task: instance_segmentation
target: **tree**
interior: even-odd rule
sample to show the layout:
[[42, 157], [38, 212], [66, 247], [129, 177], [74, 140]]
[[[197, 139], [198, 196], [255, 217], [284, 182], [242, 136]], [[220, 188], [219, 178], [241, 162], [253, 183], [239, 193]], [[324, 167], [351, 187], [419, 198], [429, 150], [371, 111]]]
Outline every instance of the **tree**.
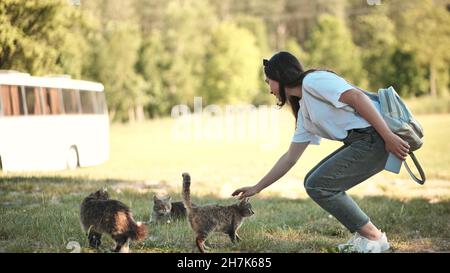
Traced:
[[[132, 3], [136, 17], [138, 20], [141, 31], [144, 37], [150, 35], [156, 31], [162, 31], [166, 23], [165, 22], [167, 7], [174, 0], [133, 0]], [[129, 2], [127, 1], [121, 1], [124, 2]]]
[[110, 119], [133, 121], [142, 118], [142, 106], [147, 103], [148, 99], [144, 92], [144, 82], [141, 76], [135, 72], [135, 67], [138, 56], [138, 50], [140, 46], [140, 34], [137, 25], [131, 23], [117, 22], [110, 22], [105, 29], [104, 39], [98, 47], [95, 70], [97, 71], [98, 80], [104, 84], [107, 99], [110, 110]]
[[419, 96], [424, 94], [428, 88], [428, 83], [425, 78], [425, 74], [426, 70], [420, 65], [415, 54], [411, 52], [405, 52], [399, 47], [397, 47], [391, 56], [390, 65], [385, 71], [385, 81], [384, 86], [392, 85], [399, 94], [401, 96]]
[[[440, 69], [444, 73], [448, 73], [450, 57], [450, 52], [448, 46], [450, 43], [450, 13], [446, 11], [443, 7], [435, 5], [431, 0], [416, 0], [409, 9], [402, 13], [402, 20], [400, 25], [401, 39], [405, 51], [414, 52], [420, 62], [428, 67], [429, 75], [429, 86], [431, 95], [435, 97], [438, 93], [437, 87], [440, 76], [439, 75]], [[441, 79], [449, 79], [446, 76]], [[448, 83], [444, 83], [443, 86], [447, 86]]]
[[95, 25], [96, 29], [95, 35], [88, 39], [92, 51], [85, 58], [90, 61], [86, 69], [86, 73], [91, 78], [104, 84], [111, 120], [128, 121], [139, 121], [144, 119], [144, 105], [148, 104], [149, 98], [145, 91], [145, 82], [142, 76], [137, 73], [136, 67], [139, 55], [138, 55], [141, 44], [141, 32], [135, 14], [133, 2], [116, 0], [99, 0], [97, 1], [86, 1], [81, 5], [85, 14], [89, 14], [91, 18], [98, 18]]
[[207, 46], [210, 42], [210, 29], [215, 25], [217, 21], [212, 9], [206, 0], [171, 0], [165, 12], [165, 24], [162, 30], [163, 38], [163, 42], [165, 49], [170, 55], [164, 63], [166, 65], [163, 76], [165, 90], [172, 99], [171, 104], [186, 103], [192, 105], [194, 96], [199, 94], [203, 78], [205, 71], [204, 62]]
[[78, 8], [69, 5], [65, 0], [33, 0], [29, 1], [13, 0], [5, 0], [0, 2], [0, 68], [20, 70], [35, 75], [67, 73], [78, 78], [82, 73], [83, 65], [83, 55], [88, 49], [84, 36], [84, 18]]
[[273, 103], [274, 101], [271, 96], [267, 90], [267, 85], [265, 81], [265, 77], [262, 68], [262, 58], [268, 58], [274, 53], [270, 51], [268, 37], [266, 26], [264, 20], [255, 16], [246, 14], [237, 14], [233, 19], [238, 27], [243, 28], [251, 32], [255, 39], [255, 44], [258, 49], [257, 52], [259, 53], [258, 60], [259, 58], [259, 63], [257, 67], [258, 83], [258, 91], [252, 99], [251, 103], [255, 105], [264, 105]]
[[269, 1], [251, 0], [245, 1], [237, 0], [233, 0], [232, 6], [234, 7], [233, 12], [235, 14], [244, 14], [263, 19], [269, 38], [269, 45], [272, 49], [279, 50], [284, 48], [285, 42], [289, 34], [287, 28], [285, 15], [289, 12], [286, 9], [286, 4], [287, 0], [275, 0]]
[[369, 86], [371, 90], [375, 91], [384, 86], [391, 80], [391, 76], [393, 73], [400, 74], [404, 72], [403, 70], [396, 70], [392, 63], [392, 59], [397, 47], [397, 40], [395, 36], [395, 25], [387, 16], [382, 13], [374, 13], [368, 15], [360, 16], [357, 20], [354, 39], [361, 49], [361, 54], [363, 61], [363, 67], [368, 73]]
[[310, 61], [309, 60], [309, 56], [297, 42], [295, 39], [291, 38], [287, 40], [286, 45], [286, 50], [291, 53], [298, 58], [304, 69], [308, 69]]
[[146, 106], [146, 109], [150, 117], [154, 117], [166, 114], [170, 112], [170, 109], [175, 98], [169, 96], [172, 94], [167, 91], [166, 87], [170, 84], [165, 82], [165, 73], [167, 72], [170, 61], [171, 54], [166, 49], [163, 40], [163, 35], [160, 31], [154, 30], [147, 37], [142, 44], [139, 54], [139, 60], [137, 65], [139, 73], [142, 75], [146, 83], [145, 91], [149, 98], [149, 102]]
[[89, 14], [84, 12], [77, 7], [73, 7], [71, 12], [65, 20], [71, 22], [69, 32], [58, 44], [58, 48], [60, 48], [60, 55], [57, 61], [57, 63], [61, 68], [64, 74], [68, 74], [75, 78], [95, 80], [91, 75], [90, 71], [93, 60], [92, 57], [96, 43], [96, 39], [100, 33], [99, 28], [99, 23], [97, 19]]
[[331, 69], [356, 84], [365, 87], [367, 81], [366, 77], [366, 73], [363, 69], [361, 59], [361, 54], [359, 48], [353, 43], [351, 34], [344, 22], [331, 15], [321, 15], [319, 18], [317, 27], [313, 32], [311, 38], [306, 44], [307, 51], [309, 54], [309, 62], [312, 67], [319, 67]]
[[207, 103], [237, 103], [250, 102], [258, 91], [258, 74], [261, 69], [261, 62], [259, 50], [256, 46], [254, 37], [248, 30], [237, 27], [234, 23], [228, 22], [222, 22], [217, 27], [212, 30], [211, 41], [207, 51], [207, 56], [205, 66], [205, 73], [202, 91], [202, 95]]

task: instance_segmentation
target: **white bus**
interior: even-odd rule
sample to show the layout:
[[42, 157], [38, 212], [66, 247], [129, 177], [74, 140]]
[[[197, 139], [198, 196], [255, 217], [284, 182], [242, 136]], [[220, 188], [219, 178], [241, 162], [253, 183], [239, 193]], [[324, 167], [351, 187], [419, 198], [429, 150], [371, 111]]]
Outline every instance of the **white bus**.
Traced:
[[108, 160], [109, 156], [109, 121], [105, 98], [103, 85], [99, 83], [72, 79], [68, 76], [56, 76], [38, 77], [13, 71], [0, 71], [0, 168], [3, 172], [12, 171], [53, 171], [100, 164]]

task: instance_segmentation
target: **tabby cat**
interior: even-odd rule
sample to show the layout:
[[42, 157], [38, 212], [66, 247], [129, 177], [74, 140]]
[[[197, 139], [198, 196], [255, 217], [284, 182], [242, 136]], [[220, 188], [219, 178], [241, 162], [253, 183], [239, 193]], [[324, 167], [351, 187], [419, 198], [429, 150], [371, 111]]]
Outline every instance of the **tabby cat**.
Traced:
[[155, 195], [153, 197], [153, 208], [150, 223], [169, 223], [173, 220], [177, 220], [186, 219], [186, 209], [184, 206], [183, 202], [172, 202], [170, 197], [162, 198]]
[[205, 240], [211, 232], [222, 232], [228, 235], [232, 242], [238, 241], [238, 243], [241, 239], [236, 232], [241, 225], [245, 217], [248, 217], [254, 214], [251, 205], [246, 198], [239, 203], [227, 206], [215, 205], [195, 206], [191, 203], [190, 194], [190, 183], [191, 179], [189, 173], [182, 173], [183, 181], [183, 201], [187, 211], [188, 219], [192, 228], [196, 234], [196, 244], [200, 252], [205, 253]]
[[100, 189], [86, 197], [81, 204], [80, 209], [80, 221], [83, 229], [87, 234], [90, 247], [97, 248], [101, 245], [101, 237], [103, 233], [109, 234], [116, 243], [116, 245], [113, 251], [118, 252], [129, 252], [129, 240], [143, 241], [147, 235], [147, 230], [146, 226], [139, 222], [137, 224], [134, 220], [130, 208], [120, 201], [110, 199], [108, 192], [104, 189]]

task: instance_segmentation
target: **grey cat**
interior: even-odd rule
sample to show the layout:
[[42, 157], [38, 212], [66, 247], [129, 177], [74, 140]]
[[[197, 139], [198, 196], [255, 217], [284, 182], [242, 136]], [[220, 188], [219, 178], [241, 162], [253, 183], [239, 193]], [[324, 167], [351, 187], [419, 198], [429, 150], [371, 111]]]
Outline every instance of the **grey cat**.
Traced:
[[188, 219], [192, 228], [196, 234], [196, 244], [200, 252], [205, 253], [205, 242], [208, 236], [212, 232], [222, 232], [228, 235], [230, 239], [233, 243], [241, 241], [241, 238], [236, 233], [245, 218], [253, 215], [254, 213], [251, 205], [246, 198], [239, 203], [227, 206], [216, 205], [196, 206], [191, 203], [190, 192], [190, 183], [191, 179], [189, 173], [183, 173], [183, 201], [187, 211]]
[[185, 206], [184, 206], [183, 202], [172, 202], [171, 197], [161, 198], [154, 195], [153, 200], [153, 208], [150, 223], [169, 223], [174, 220], [179, 220], [186, 219], [187, 215]]

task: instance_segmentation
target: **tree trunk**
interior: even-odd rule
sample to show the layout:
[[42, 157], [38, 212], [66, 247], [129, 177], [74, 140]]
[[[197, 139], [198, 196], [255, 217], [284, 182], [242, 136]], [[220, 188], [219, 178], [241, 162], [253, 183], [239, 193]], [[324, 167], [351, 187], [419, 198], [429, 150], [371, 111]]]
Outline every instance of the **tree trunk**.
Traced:
[[114, 109], [110, 109], [109, 112], [109, 117], [111, 123], [113, 121], [116, 114], [116, 111]]
[[[284, 49], [286, 37], [286, 23], [281, 21], [280, 21], [277, 26], [276, 37], [276, 44], [277, 50], [281, 50]], [[282, 20], [281, 18], [280, 20]]]
[[134, 123], [136, 121], [135, 118], [135, 112], [133, 107], [130, 107], [128, 110], [128, 118], [129, 118], [128, 122], [130, 123]]
[[335, 16], [339, 18], [342, 22], [346, 22], [347, 21], [346, 10], [346, 2], [341, 0], [339, 0], [334, 2], [334, 12]]
[[431, 96], [436, 97], [437, 95], [437, 91], [436, 74], [436, 68], [434, 64], [432, 63], [430, 63], [430, 92]]
[[140, 105], [137, 105], [135, 110], [136, 116], [136, 121], [139, 122], [143, 122], [145, 119], [144, 110], [143, 106], [139, 104]]

